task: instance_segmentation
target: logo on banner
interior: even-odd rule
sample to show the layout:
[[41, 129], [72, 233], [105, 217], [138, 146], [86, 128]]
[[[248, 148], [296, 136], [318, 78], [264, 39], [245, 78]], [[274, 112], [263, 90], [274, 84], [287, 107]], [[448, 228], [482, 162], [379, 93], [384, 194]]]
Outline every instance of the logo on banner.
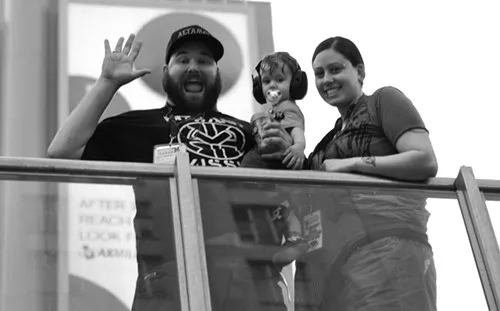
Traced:
[[223, 161], [226, 160], [236, 160], [243, 156], [243, 152], [245, 143], [245, 136], [242, 130], [236, 126], [230, 124], [205, 122], [196, 121], [185, 124], [179, 129], [178, 140], [185, 144], [190, 153], [204, 158]]
[[136, 259], [136, 255], [135, 251], [131, 251], [130, 249], [116, 248], [93, 248], [88, 245], [83, 245], [80, 255], [84, 257], [85, 259], [90, 260], [100, 258], [108, 258], [117, 259], [121, 258], [130, 259]]

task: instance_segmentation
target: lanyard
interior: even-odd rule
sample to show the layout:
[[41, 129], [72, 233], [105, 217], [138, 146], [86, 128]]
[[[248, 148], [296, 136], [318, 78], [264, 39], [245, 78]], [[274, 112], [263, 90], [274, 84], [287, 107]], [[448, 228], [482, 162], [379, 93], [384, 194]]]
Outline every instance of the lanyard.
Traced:
[[[207, 112], [203, 112], [199, 113], [193, 115], [188, 118], [183, 118], [180, 120], [175, 120], [175, 116], [185, 116], [183, 115], [174, 113], [172, 107], [166, 106], [166, 112], [164, 116], [165, 121], [169, 124], [169, 129], [170, 143], [178, 136], [181, 125], [189, 123], [201, 118], [203, 122], [207, 116]], [[216, 111], [209, 110], [208, 113], [212, 113], [212, 112], [216, 113]]]

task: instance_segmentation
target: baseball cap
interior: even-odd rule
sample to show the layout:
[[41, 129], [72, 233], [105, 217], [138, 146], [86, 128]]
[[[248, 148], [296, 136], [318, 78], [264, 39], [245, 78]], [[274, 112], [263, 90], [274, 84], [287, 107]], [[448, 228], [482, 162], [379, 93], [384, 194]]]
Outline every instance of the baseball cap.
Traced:
[[217, 39], [211, 35], [208, 31], [201, 27], [197, 25], [191, 25], [182, 28], [173, 32], [167, 46], [166, 51], [166, 56], [165, 60], [167, 64], [170, 58], [177, 47], [183, 43], [189, 41], [200, 41], [206, 44], [212, 53], [216, 62], [218, 62], [222, 57], [224, 53], [224, 49], [222, 43]]

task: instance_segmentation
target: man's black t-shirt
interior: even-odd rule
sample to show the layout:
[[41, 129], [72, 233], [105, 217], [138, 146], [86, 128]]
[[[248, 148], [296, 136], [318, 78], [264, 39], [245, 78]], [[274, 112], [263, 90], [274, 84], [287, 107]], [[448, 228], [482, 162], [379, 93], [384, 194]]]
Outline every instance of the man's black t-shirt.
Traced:
[[155, 145], [182, 142], [187, 147], [192, 165], [203, 166], [238, 167], [245, 153], [255, 144], [252, 134], [252, 129], [249, 123], [221, 113], [216, 111], [212, 111], [193, 116], [167, 114], [167, 108], [149, 110], [131, 111], [105, 120], [99, 124], [95, 132], [87, 144], [82, 156], [84, 160], [122, 161], [131, 162], [142, 162], [151, 163], [153, 159], [153, 149]]
[[[153, 150], [155, 145], [181, 142], [185, 144], [189, 153], [191, 165], [199, 166], [238, 167], [245, 153], [255, 144], [250, 124], [235, 118], [216, 111], [212, 111], [193, 116], [167, 114], [167, 108], [149, 110], [131, 111], [102, 121], [87, 144], [82, 156], [82, 160], [120, 161], [153, 163]], [[164, 262], [175, 259], [171, 224], [170, 197], [168, 189], [168, 181], [145, 181], [134, 185], [137, 212], [134, 221], [134, 227], [136, 232], [139, 273], [147, 273], [152, 268]], [[202, 209], [202, 217], [205, 239], [236, 231], [232, 217], [231, 206], [227, 192], [221, 184], [213, 183], [200, 185], [200, 197], [206, 207], [208, 202], [211, 208]]]

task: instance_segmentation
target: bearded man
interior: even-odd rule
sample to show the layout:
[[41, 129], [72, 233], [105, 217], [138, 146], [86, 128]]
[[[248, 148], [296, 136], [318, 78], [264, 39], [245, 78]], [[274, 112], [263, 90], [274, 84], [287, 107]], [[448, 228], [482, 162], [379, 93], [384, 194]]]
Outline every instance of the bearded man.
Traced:
[[[167, 46], [162, 81], [167, 97], [165, 106], [157, 109], [130, 111], [98, 122], [119, 87], [149, 73], [148, 69], [135, 70], [133, 64], [140, 51], [142, 43], [136, 41], [134, 35], [130, 35], [124, 45], [124, 38], [120, 38], [113, 52], [107, 39], [104, 43], [105, 51], [101, 75], [91, 90], [71, 113], [57, 133], [48, 149], [48, 156], [52, 158], [152, 163], [155, 146], [180, 144], [187, 147], [191, 164], [197, 166], [238, 167], [247, 151], [255, 144], [250, 123], [246, 122], [217, 111], [217, 101], [222, 88], [218, 62], [224, 55], [223, 44], [204, 29], [196, 24], [174, 31]], [[178, 289], [168, 181], [144, 181], [134, 185], [137, 212], [134, 221], [137, 248], [138, 276], [132, 311], [180, 310]], [[201, 210], [206, 248], [206, 256], [211, 296], [212, 310], [260, 310], [261, 308], [252, 277], [245, 259], [238, 256], [222, 255], [215, 249], [226, 241], [235, 242], [239, 239], [228, 196], [222, 182], [200, 183], [199, 190], [200, 201], [204, 202]], [[282, 146], [281, 150], [286, 150], [291, 145], [291, 137], [276, 123], [270, 123], [265, 131], [264, 143]], [[214, 141], [213, 136], [217, 131], [232, 138]], [[281, 158], [282, 154], [276, 153], [267, 156]]]

